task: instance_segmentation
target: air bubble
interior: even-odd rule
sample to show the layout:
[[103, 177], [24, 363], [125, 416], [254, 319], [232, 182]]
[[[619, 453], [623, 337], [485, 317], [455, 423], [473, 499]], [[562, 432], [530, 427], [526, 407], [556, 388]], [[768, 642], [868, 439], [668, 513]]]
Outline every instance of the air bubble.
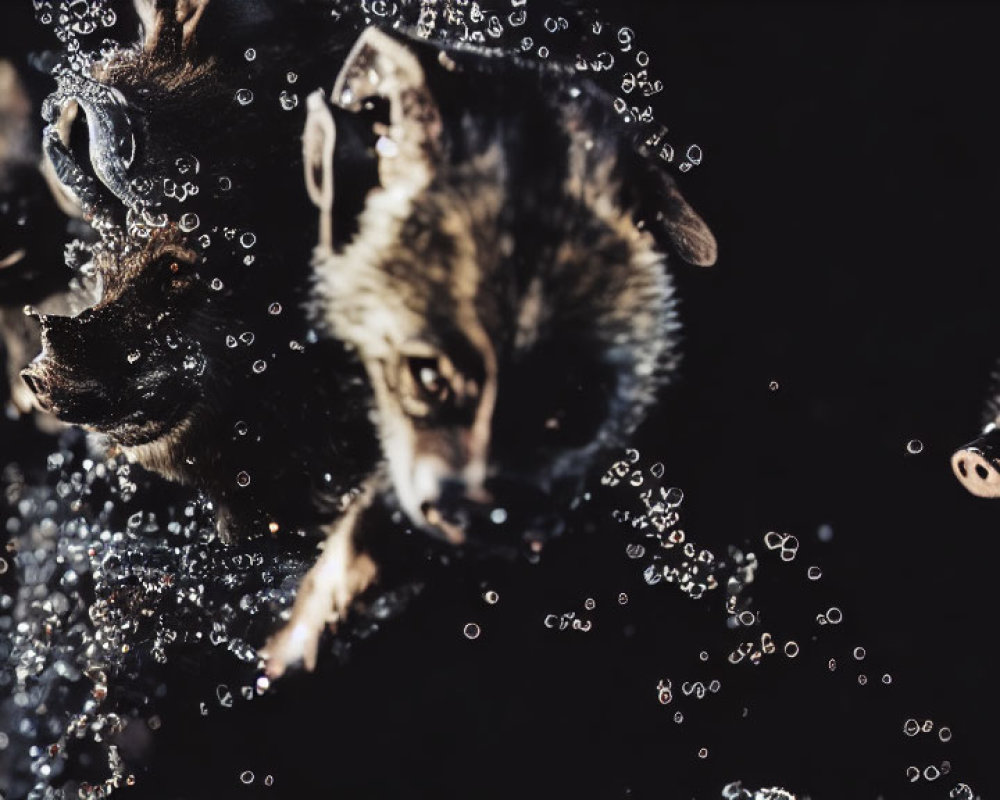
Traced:
[[268, 307], [268, 313], [273, 316], [280, 315], [283, 309], [281, 304], [277, 302], [273, 302]]
[[251, 331], [246, 331], [241, 333], [239, 337], [240, 341], [247, 345], [252, 345], [255, 340], [255, 334]]
[[294, 84], [298, 80], [298, 76], [294, 71], [290, 71], [286, 73], [286, 81], [290, 84]]
[[777, 391], [780, 387], [779, 382], [771, 380], [768, 385], [769, 390], [773, 392]]
[[249, 105], [253, 100], [253, 93], [250, 89], [242, 88], [235, 93], [235, 98], [238, 103], [243, 106]]
[[241, 488], [245, 488], [249, 485], [251, 481], [251, 477], [249, 473], [245, 471], [240, 471], [237, 475], [236, 479], [237, 483]]
[[892, 682], [892, 677], [889, 673], [885, 673], [882, 677], [882, 683], [889, 686]]
[[274, 777], [269, 774], [264, 778], [264, 785], [268, 787], [272, 786], [274, 782]]
[[855, 659], [860, 661], [866, 657], [866, 652], [865, 648], [859, 646], [854, 649], [853, 654]]
[[217, 291], [221, 291], [224, 287], [224, 283], [220, 278], [216, 277], [211, 280], [209, 284], [212, 290]]
[[244, 784], [248, 785], [254, 782], [255, 777], [252, 771], [247, 770], [241, 773], [239, 777], [240, 781]]
[[910, 718], [904, 722], [903, 731], [906, 736], [913, 737], [919, 733], [920, 727], [916, 719]]
[[618, 603], [621, 605], [626, 605], [629, 599], [627, 593], [620, 593], [618, 596]]
[[282, 109], [286, 111], [290, 111], [297, 107], [299, 102], [298, 94], [283, 89], [279, 94], [279, 103]]
[[784, 646], [784, 652], [787, 657], [792, 658], [797, 657], [800, 651], [799, 645], [794, 641], [787, 641]]
[[858, 675], [858, 684], [862, 686], [866, 685], [868, 680], [867, 675], [863, 673]]
[[814, 581], [819, 580], [822, 576], [822, 571], [820, 567], [816, 566], [810, 566], [807, 570], [807, 576], [809, 580]]
[[256, 242], [256, 236], [251, 232], [246, 232], [241, 235], [239, 239], [241, 246], [245, 249], [250, 249]]
[[585, 610], [593, 610], [596, 606], [596, 601], [592, 598], [587, 598], [584, 603]]
[[497, 604], [499, 600], [499, 595], [495, 590], [490, 590], [484, 593], [483, 598], [485, 602], [491, 605]]
[[508, 516], [506, 509], [497, 506], [490, 511], [490, 519], [493, 524], [500, 525], [504, 524], [507, 520]]
[[701, 651], [699, 655], [700, 660], [704, 662], [709, 660], [709, 653], [706, 651]]
[[246, 61], [251, 62], [255, 60], [257, 56], [256, 50], [253, 48], [249, 48], [244, 52], [244, 57]]
[[709, 753], [708, 749], [703, 747], [698, 752], [698, 757], [701, 759], [705, 759], [708, 757]]
[[191, 232], [198, 228], [200, 224], [200, 220], [197, 214], [189, 212], [182, 215], [179, 222], [180, 229], [184, 232]]
[[944, 726], [939, 729], [938, 736], [941, 742], [946, 742], [950, 741], [952, 737], [952, 733], [949, 727]]
[[772, 531], [765, 533], [764, 540], [765, 546], [770, 550], [775, 550], [781, 547], [787, 537], [787, 535]]
[[480, 625], [471, 622], [464, 625], [463, 632], [466, 638], [470, 640], [474, 640], [478, 638], [481, 632]]
[[826, 611], [825, 617], [830, 624], [839, 624], [843, 619], [843, 615], [839, 607], [833, 606]]
[[912, 439], [907, 443], [906, 448], [908, 453], [914, 455], [921, 453], [924, 448], [923, 442], [917, 439]]
[[254, 361], [252, 365], [252, 371], [256, 374], [260, 374], [264, 372], [267, 368], [267, 363], [264, 359], [259, 359]]

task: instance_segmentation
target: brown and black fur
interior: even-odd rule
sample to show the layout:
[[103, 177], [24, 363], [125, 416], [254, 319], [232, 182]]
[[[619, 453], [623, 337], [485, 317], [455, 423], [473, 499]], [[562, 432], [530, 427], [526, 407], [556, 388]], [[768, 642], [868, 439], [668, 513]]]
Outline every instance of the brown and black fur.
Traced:
[[[674, 297], [663, 254], [668, 247], [693, 264], [710, 265], [716, 258], [714, 238], [669, 177], [640, 157], [616, 123], [609, 99], [557, 69], [504, 62], [492, 51], [442, 50], [371, 29], [358, 40], [328, 95], [312, 95], [304, 140], [307, 190], [320, 209], [320, 244], [315, 254], [317, 311], [330, 335], [357, 348], [371, 381], [385, 470], [374, 477], [359, 504], [387, 494], [413, 525], [454, 544], [509, 550], [525, 540], [536, 547], [555, 530], [598, 451], [623, 443], [652, 405], [676, 363]], [[332, 527], [322, 556], [301, 590], [291, 622], [267, 647], [272, 675], [299, 658], [312, 665], [318, 632], [330, 613], [343, 613], [351, 597], [375, 575], [375, 564], [353, 540], [352, 520]], [[337, 237], [335, 208], [342, 187], [337, 179], [336, 141], [359, 126], [370, 130], [378, 157], [379, 184], [369, 192], [354, 235], [344, 242]], [[383, 103], [380, 119], [366, 110]]]
[[[137, 0], [135, 20], [142, 33], [137, 45], [95, 65], [92, 81], [121, 100], [114, 122], [134, 136], [137, 154], [131, 163], [111, 166], [128, 181], [108, 181], [90, 160], [88, 137], [95, 135], [70, 93], [57, 94], [52, 123], [61, 140], [53, 144], [57, 172], [102, 237], [93, 249], [92, 268], [104, 289], [98, 302], [73, 315], [41, 314], [44, 350], [24, 375], [40, 403], [61, 418], [95, 432], [143, 466], [203, 490], [217, 509], [218, 530], [227, 537], [263, 531], [307, 530], [338, 515], [345, 496], [371, 468], [376, 450], [367, 420], [368, 392], [360, 367], [337, 341], [319, 340], [300, 311], [307, 283], [310, 241], [296, 232], [311, 208], [301, 192], [300, 146], [301, 112], [285, 112], [276, 101], [287, 69], [296, 68], [308, 82], [308, 66], [289, 42], [288, 30], [301, 27], [317, 39], [330, 33], [320, 25], [315, 31], [280, 3], [191, 0]], [[166, 179], [193, 182], [200, 189], [182, 202], [155, 190]], [[198, 159], [197, 173], [177, 174], [176, 159], [192, 154]], [[187, 212], [200, 216], [198, 229], [185, 232], [178, 223]], [[133, 179], [145, 179], [154, 190], [133, 198]], [[246, 107], [234, 95], [249, 86], [258, 97]], [[265, 70], [242, 55], [252, 43]], [[154, 224], [141, 231], [142, 207]], [[244, 233], [256, 238], [252, 247], [240, 243]], [[207, 248], [198, 240], [206, 233], [212, 241]]]

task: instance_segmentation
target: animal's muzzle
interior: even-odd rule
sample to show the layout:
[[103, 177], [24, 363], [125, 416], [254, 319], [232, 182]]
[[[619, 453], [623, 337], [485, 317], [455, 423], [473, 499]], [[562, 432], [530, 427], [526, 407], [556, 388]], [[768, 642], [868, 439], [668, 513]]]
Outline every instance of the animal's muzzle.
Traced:
[[956, 476], [969, 492], [980, 497], [993, 498], [1000, 497], [1000, 428], [993, 427], [984, 432], [980, 437], [956, 451], [952, 456], [951, 463]]

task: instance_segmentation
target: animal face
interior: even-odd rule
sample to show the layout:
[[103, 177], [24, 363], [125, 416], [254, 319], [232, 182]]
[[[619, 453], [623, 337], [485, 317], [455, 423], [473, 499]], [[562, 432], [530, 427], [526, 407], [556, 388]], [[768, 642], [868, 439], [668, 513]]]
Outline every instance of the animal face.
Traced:
[[[277, 103], [243, 103], [239, 90], [248, 84], [245, 51], [250, 43], [282, 59], [292, 46], [269, 22], [239, 3], [207, 3], [202, 0], [136, 0], [143, 41], [94, 64], [92, 74], [61, 72], [57, 89], [46, 102], [45, 155], [63, 200], [93, 225], [100, 238], [82, 265], [97, 285], [96, 298], [84, 308], [39, 313], [42, 353], [22, 375], [39, 404], [64, 420], [101, 433], [143, 467], [202, 488], [216, 507], [219, 532], [226, 536], [257, 529], [312, 527], [338, 514], [342, 498], [369, 474], [377, 457], [367, 421], [369, 391], [356, 361], [334, 342], [316, 342], [300, 312], [311, 244], [293, 225], [310, 209], [298, 179], [299, 123]], [[195, 45], [196, 25], [216, 25], [214, 50]], [[270, 70], [266, 80], [286, 88], [285, 71]], [[263, 95], [269, 86], [263, 77], [252, 86]], [[235, 16], [242, 21], [234, 30], [225, 26]], [[317, 361], [329, 368], [317, 376]], [[289, 11], [289, 27], [299, 19]]]
[[[335, 118], [319, 95], [312, 96], [304, 141], [307, 187], [321, 209], [321, 242], [316, 255], [320, 303], [331, 333], [358, 348], [374, 388], [382, 446], [397, 499], [413, 523], [454, 543], [522, 531], [532, 540], [552, 531], [561, 502], [576, 490], [596, 451], [620, 441], [638, 424], [670, 369], [674, 343], [671, 287], [652, 227], [659, 228], [689, 261], [714, 262], [714, 239], [667, 178], [642, 176], [637, 156], [612, 132], [599, 98], [582, 95], [544, 72], [521, 70], [492, 81], [458, 54], [429, 59], [415, 46], [369, 29], [358, 42], [334, 85], [332, 96], [340, 105]], [[334, 248], [329, 226], [335, 176], [333, 150], [337, 127], [369, 124], [361, 111], [375, 97], [388, 103], [388, 119], [372, 123], [380, 184], [369, 193], [354, 238]], [[646, 186], [661, 201], [651, 226], [642, 223], [635, 191]]]
[[137, 446], [159, 439], [181, 426], [201, 395], [200, 386], [207, 362], [197, 331], [208, 326], [197, 319], [198, 295], [206, 292], [197, 275], [197, 257], [175, 237], [167, 233], [155, 236], [145, 247], [121, 257], [98, 249], [96, 271], [104, 283], [99, 303], [74, 316], [41, 315], [43, 352], [21, 373], [41, 407], [62, 419], [112, 436], [120, 445]]

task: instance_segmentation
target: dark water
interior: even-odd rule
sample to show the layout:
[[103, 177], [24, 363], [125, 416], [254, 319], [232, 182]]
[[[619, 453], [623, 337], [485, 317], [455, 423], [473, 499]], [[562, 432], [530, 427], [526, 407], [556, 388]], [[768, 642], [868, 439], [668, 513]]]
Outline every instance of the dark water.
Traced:
[[[719, 265], [711, 270], [675, 269], [685, 326], [683, 377], [634, 440], [644, 469], [663, 461], [663, 481], [645, 472], [643, 488], [591, 486], [593, 499], [574, 530], [534, 563], [475, 563], [415, 568], [433, 579], [407, 609], [370, 635], [354, 634], [347, 660], [327, 655], [316, 675], [295, 675], [248, 701], [239, 689], [256, 685], [254, 667], [191, 645], [162, 665], [149, 663], [142, 686], [164, 686], [141, 715], [158, 720], [152, 737], [131, 737], [136, 797], [721, 797], [724, 785], [779, 786], [810, 798], [945, 797], [961, 781], [986, 798], [999, 786], [992, 758], [997, 694], [992, 661], [997, 504], [970, 497], [952, 476], [947, 458], [977, 432], [1000, 342], [994, 309], [1000, 286], [993, 250], [999, 162], [993, 96], [995, 12], [984, 6], [661, 5], [616, 3], [610, 12], [639, 32], [665, 81], [663, 122], [682, 140], [701, 144], [705, 161], [683, 179], [686, 195], [710, 222], [720, 243]], [[639, 491], [660, 484], [684, 488], [680, 525], [689, 540], [731, 562], [730, 545], [757, 555], [757, 580], [745, 590], [761, 620], [748, 628], [729, 629], [722, 590], [696, 601], [668, 584], [643, 581], [644, 558], [629, 558], [625, 545], [644, 541], [613, 520], [611, 510], [640, 508]], [[19, 423], [0, 422], [2, 457], [41, 472], [51, 445]], [[731, 650], [771, 632], [777, 651], [729, 664]], [[768, 530], [793, 534], [800, 546], [790, 562], [764, 544]], [[547, 616], [569, 613], [592, 624], [564, 628]], [[933, 730], [907, 735], [906, 720], [933, 721]], [[948, 761], [951, 772], [929, 782], [924, 770]], [[816, 619], [833, 606], [843, 613], [839, 625]], [[670, 703], [656, 687], [671, 680]]]

